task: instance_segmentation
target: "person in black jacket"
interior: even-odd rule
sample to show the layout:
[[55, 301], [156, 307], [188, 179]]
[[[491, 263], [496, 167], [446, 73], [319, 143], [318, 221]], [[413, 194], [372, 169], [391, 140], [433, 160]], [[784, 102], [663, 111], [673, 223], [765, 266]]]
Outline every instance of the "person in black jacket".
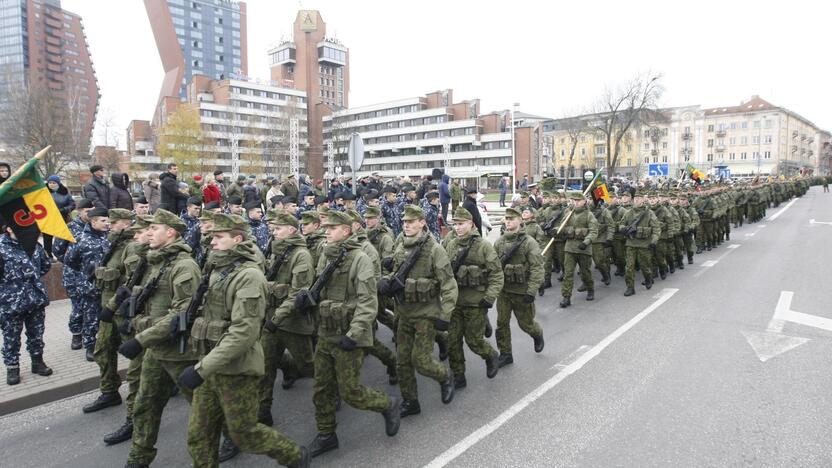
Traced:
[[178, 206], [187, 204], [188, 195], [180, 191], [177, 180], [178, 166], [172, 163], [167, 166], [168, 170], [160, 175], [160, 179], [161, 185], [160, 189], [161, 195], [161, 201], [160, 208], [164, 209], [172, 213], [179, 214]]
[[[66, 187], [62, 185], [59, 176], [52, 175], [47, 178], [47, 185], [50, 191], [54, 201], [65, 222], [69, 222], [70, 218], [70, 213], [75, 209], [76, 205], [74, 200]], [[45, 251], [50, 259], [52, 258], [52, 236], [43, 233], [43, 243]]]
[[120, 208], [132, 211], [134, 206], [132, 197], [129, 192], [129, 176], [125, 173], [113, 173], [111, 176], [112, 186], [110, 193], [110, 208]]
[[469, 211], [472, 215], [473, 221], [481, 236], [482, 234], [482, 221], [476, 200], [477, 190], [475, 187], [466, 187], [465, 192], [466, 196], [463, 202], [462, 207]]
[[94, 207], [107, 209], [111, 208], [110, 203], [110, 188], [105, 178], [105, 172], [103, 166], [99, 165], [94, 165], [89, 168], [92, 175], [90, 182], [83, 187], [83, 196], [93, 201]]

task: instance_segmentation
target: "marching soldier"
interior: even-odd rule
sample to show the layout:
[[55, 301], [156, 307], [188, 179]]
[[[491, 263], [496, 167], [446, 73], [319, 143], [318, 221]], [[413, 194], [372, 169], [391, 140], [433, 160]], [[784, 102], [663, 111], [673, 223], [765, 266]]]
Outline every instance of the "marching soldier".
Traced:
[[[137, 358], [144, 350], [139, 388], [134, 405], [133, 414], [134, 429], [127, 468], [150, 466], [156, 455], [155, 443], [157, 439], [162, 414], [180, 373], [197, 360], [195, 354], [190, 349], [181, 354], [176, 342], [171, 340], [171, 327], [177, 313], [187, 307], [196, 289], [200, 276], [199, 268], [191, 256], [191, 250], [181, 238], [186, 228], [184, 222], [176, 215], [163, 209], [158, 209], [150, 222], [147, 235], [150, 250], [147, 254], [148, 269], [143, 278], [141, 286], [134, 288], [133, 295], [129, 300], [137, 315], [130, 321], [137, 334], [119, 347], [119, 353], [132, 360]], [[178, 386], [189, 403], [192, 398], [192, 391], [188, 387]]]
[[397, 243], [393, 255], [393, 274], [383, 277], [379, 284], [379, 293], [384, 296], [395, 297], [398, 322], [396, 337], [397, 351], [397, 372], [403, 399], [401, 410], [402, 417], [419, 414], [420, 408], [416, 378], [416, 372], [439, 382], [442, 403], [451, 403], [454, 395], [453, 372], [432, 357], [433, 344], [437, 330], [441, 332], [447, 331], [458, 294], [457, 284], [446, 252], [427, 230], [427, 225], [423, 210], [416, 205], [406, 205], [402, 219], [404, 223], [402, 240]]
[[537, 241], [526, 234], [521, 224], [521, 215], [515, 208], [507, 208], [505, 214], [506, 231], [497, 241], [494, 246], [496, 252], [500, 259], [504, 275], [504, 285], [497, 299], [497, 323], [496, 338], [499, 351], [498, 364], [500, 368], [513, 362], [510, 322], [513, 312], [521, 329], [533, 338], [535, 352], [540, 353], [544, 347], [543, 331], [540, 325], [535, 319], [535, 295], [543, 281], [542, 259]]
[[325, 242], [325, 235], [321, 229], [321, 215], [316, 211], [307, 211], [302, 214], [300, 222], [301, 228], [301, 233], [306, 242], [307, 248], [312, 256], [313, 266], [317, 265], [322, 247]]
[[327, 240], [317, 267], [318, 278], [312, 289], [300, 292], [295, 301], [296, 310], [306, 310], [316, 304], [319, 319], [317, 347], [315, 351], [315, 378], [313, 399], [318, 433], [308, 448], [313, 457], [338, 448], [336, 413], [336, 400], [339, 396], [353, 408], [380, 412], [385, 420], [385, 431], [389, 437], [397, 434], [400, 422], [398, 399], [360, 384], [360, 373], [366, 349], [373, 345], [372, 326], [377, 310], [377, 296], [372, 262], [362, 250], [360, 243], [352, 232], [352, 219], [344, 213], [332, 209], [325, 224]]
[[[273, 426], [272, 407], [274, 384], [278, 367], [282, 369], [285, 388], [289, 388], [298, 377], [312, 377], [314, 373], [314, 357], [313, 344], [314, 322], [309, 315], [294, 310], [294, 300], [300, 290], [311, 288], [315, 278], [315, 268], [305, 240], [298, 234], [298, 220], [286, 212], [272, 211], [266, 218], [274, 236], [271, 247], [272, 256], [266, 270], [267, 289], [266, 318], [261, 341], [265, 355], [265, 372], [260, 389], [261, 394], [258, 415], [258, 421], [268, 426]], [[286, 358], [284, 351], [290, 352], [291, 359]]]
[[[62, 285], [65, 289], [71, 302], [71, 310], [68, 323], [68, 327], [72, 336], [71, 341], [71, 350], [78, 350], [82, 348], [82, 333], [83, 319], [79, 297], [84, 293], [77, 281], [80, 274], [67, 265], [64, 257], [70, 244], [68, 240], [56, 238], [53, 243], [52, 254], [63, 263], [62, 278]], [[93, 200], [83, 198], [77, 204], [76, 210], [77, 216], [66, 224], [74, 238], [79, 241], [85, 227], [89, 221], [87, 214], [93, 207]]]
[[697, 212], [690, 203], [691, 196], [687, 196], [680, 199], [680, 204], [687, 212], [690, 218], [689, 233], [683, 237], [688, 260], [688, 264], [693, 264], [695, 240], [695, 233], [699, 232], [700, 226], [700, 219]]
[[[201, 308], [190, 330], [190, 339], [199, 361], [181, 370], [178, 380], [181, 385], [194, 393], [188, 431], [188, 450], [196, 467], [217, 467], [220, 435], [225, 422], [231, 440], [244, 452], [264, 454], [289, 467], [309, 467], [310, 453], [279, 432], [257, 422], [260, 388], [264, 366], [263, 350], [259, 338], [265, 315], [266, 282], [261, 267], [261, 256], [256, 245], [247, 233], [248, 223], [240, 216], [219, 214], [214, 219], [212, 246], [214, 250], [208, 268], [207, 295], [203, 299]], [[175, 315], [169, 330], [179, 329], [180, 316]]]
[[638, 263], [645, 280], [644, 284], [648, 290], [653, 286], [653, 272], [651, 250], [653, 250], [658, 242], [661, 230], [657, 218], [650, 208], [646, 206], [644, 196], [638, 194], [633, 197], [634, 205], [623, 217], [619, 225], [619, 231], [627, 238], [626, 243], [627, 248], [625, 274], [626, 291], [623, 295], [628, 296], [635, 294], [634, 286], [636, 262]]
[[611, 281], [610, 270], [610, 256], [613, 242], [615, 227], [615, 222], [610, 211], [605, 204], [602, 204], [596, 199], [595, 207], [591, 210], [598, 223], [598, 233], [592, 244], [592, 255], [593, 261], [596, 267], [602, 274], [602, 280], [605, 285], [609, 285]]
[[626, 260], [626, 238], [618, 229], [622, 219], [631, 206], [631, 197], [629, 192], [625, 192], [613, 198], [612, 205], [609, 210], [614, 223], [610, 228], [614, 232], [612, 244], [612, 255], [613, 261], [616, 266], [615, 276], [624, 276]]
[[[394, 238], [391, 229], [381, 223], [381, 210], [377, 207], [369, 206], [365, 212], [364, 218], [367, 226], [368, 239], [375, 248], [384, 268], [386, 262], [392, 267], [392, 256], [394, 248]], [[377, 320], [395, 332], [395, 315], [387, 311], [394, 310], [392, 302], [383, 296], [379, 296], [379, 302]], [[395, 365], [393, 369], [387, 369], [391, 379], [391, 386], [399, 380], [395, 377]]]
[[581, 291], [585, 288], [587, 293], [586, 300], [590, 301], [594, 300], [594, 283], [591, 270], [592, 260], [592, 244], [598, 236], [598, 223], [594, 215], [586, 206], [586, 199], [582, 192], [569, 192], [569, 197], [574, 203], [571, 214], [562, 231], [566, 240], [564, 262], [564, 277], [561, 290], [562, 296], [560, 307], [565, 308], [570, 306], [576, 265], [580, 267], [580, 274], [583, 285], [577, 290]]
[[[87, 213], [90, 222], [85, 227], [78, 241], [69, 247], [64, 259], [72, 274], [71, 278], [64, 278], [73, 285], [72, 289], [77, 295], [79, 307], [83, 317], [82, 338], [82, 344], [86, 351], [86, 359], [90, 362], [94, 362], [94, 353], [95, 341], [101, 309], [101, 292], [95, 285], [93, 281], [95, 268], [99, 265], [109, 245], [107, 238], [107, 233], [109, 226], [109, 214], [106, 208], [94, 208]], [[119, 397], [116, 405], [121, 402]]]
[[498, 362], [498, 354], [483, 337], [488, 313], [503, 287], [504, 280], [501, 265], [493, 246], [480, 236], [473, 223], [473, 219], [469, 211], [460, 207], [453, 213], [454, 229], [458, 236], [445, 247], [449, 257], [453, 259], [451, 264], [459, 289], [458, 297], [450, 323], [449, 338], [449, 361], [454, 377], [454, 387], [458, 390], [467, 386], [463, 345], [463, 338], [471, 350], [486, 362], [486, 377], [491, 378], [496, 376], [499, 369]]
[[658, 194], [655, 197], [650, 199], [652, 209], [657, 219], [660, 229], [660, 236], [655, 248], [653, 251], [653, 262], [654, 276], [656, 267], [662, 280], [666, 279], [668, 272], [669, 266], [667, 261], [668, 255], [669, 240], [674, 229], [674, 221], [668, 209], [664, 205]]

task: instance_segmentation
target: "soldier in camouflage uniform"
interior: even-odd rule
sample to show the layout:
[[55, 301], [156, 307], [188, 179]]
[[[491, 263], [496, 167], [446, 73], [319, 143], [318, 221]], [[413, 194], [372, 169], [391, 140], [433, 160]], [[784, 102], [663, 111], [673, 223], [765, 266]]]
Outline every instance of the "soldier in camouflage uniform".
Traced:
[[698, 233], [700, 229], [700, 219], [698, 214], [691, 204], [692, 195], [687, 195], [680, 199], [680, 204], [688, 213], [690, 221], [688, 235], [683, 237], [688, 260], [688, 264], [693, 264], [694, 251], [694, 247], [696, 243], [696, 233]]
[[[391, 230], [381, 222], [381, 210], [377, 207], [368, 207], [365, 212], [364, 217], [367, 228], [367, 236], [369, 241], [375, 248], [382, 263], [382, 267], [386, 270], [383, 265], [387, 262], [392, 267], [392, 256], [394, 248], [394, 238]], [[378, 310], [377, 321], [383, 324], [393, 331], [396, 329], [393, 303], [386, 297], [380, 296]], [[388, 368], [388, 373], [390, 377], [391, 385], [395, 385], [399, 379], [396, 377], [395, 368]]]
[[[200, 276], [199, 268], [191, 256], [191, 250], [180, 237], [185, 230], [185, 224], [178, 216], [163, 209], [158, 209], [151, 221], [147, 235], [150, 250], [147, 254], [148, 269], [143, 277], [141, 285], [134, 288], [133, 294], [140, 297], [143, 293], [146, 301], [136, 307], [143, 307], [132, 320], [132, 326], [136, 332], [134, 338], [124, 342], [119, 348], [119, 353], [132, 360], [137, 358], [144, 350], [139, 388], [134, 405], [133, 415], [134, 431], [127, 466], [132, 468], [150, 465], [156, 456], [155, 444], [157, 439], [162, 414], [180, 373], [196, 361], [196, 354], [187, 348], [183, 354], [178, 348], [178, 340], [172, 340], [171, 329], [175, 330], [178, 322], [178, 313], [187, 307], [196, 291]], [[192, 396], [190, 388], [179, 385], [181, 392], [190, 403]]]
[[94, 360], [95, 337], [98, 329], [99, 316], [101, 312], [101, 295], [100, 291], [93, 282], [95, 269], [99, 264], [109, 246], [106, 235], [109, 225], [109, 216], [106, 208], [96, 208], [87, 212], [90, 222], [85, 228], [77, 242], [69, 247], [64, 259], [72, 276], [64, 279], [72, 285], [72, 293], [76, 295], [80, 310], [83, 316], [82, 339], [82, 344], [86, 351], [86, 359], [91, 362]]
[[[314, 320], [308, 314], [294, 310], [295, 298], [300, 290], [311, 288], [315, 278], [315, 267], [305, 241], [298, 231], [298, 220], [286, 212], [271, 211], [266, 218], [274, 236], [271, 247], [272, 255], [266, 270], [267, 289], [266, 318], [261, 340], [265, 356], [265, 374], [261, 382], [258, 421], [268, 426], [273, 426], [272, 408], [274, 385], [278, 367], [283, 371], [284, 388], [289, 388], [298, 377], [314, 377], [314, 353], [313, 348]], [[291, 358], [285, 357], [285, 351], [290, 352]]]
[[49, 303], [46, 287], [41, 279], [49, 270], [51, 266], [49, 258], [41, 245], [36, 243], [33, 255], [29, 256], [18, 241], [11, 228], [3, 226], [4, 233], [0, 238], [0, 325], [3, 335], [3, 346], [2, 353], [7, 372], [7, 385], [16, 385], [20, 383], [19, 359], [21, 343], [21, 334], [25, 326], [27, 342], [26, 346], [31, 358], [31, 373], [43, 376], [51, 376], [52, 370], [43, 362], [45, 308]]
[[680, 270], [684, 270], [684, 257], [686, 252], [685, 241], [692, 229], [692, 221], [686, 209], [682, 206], [681, 201], [685, 198], [677, 193], [671, 195], [670, 207], [675, 213], [680, 223], [680, 229], [674, 237], [674, 260], [676, 268]]
[[[545, 246], [548, 242], [549, 238], [544, 232], [537, 219], [538, 211], [532, 207], [527, 205], [522, 207], [521, 214], [521, 219], [527, 234], [536, 240], [540, 246]], [[544, 266], [544, 282], [540, 287], [538, 291], [539, 296], [543, 296], [546, 288], [546, 280], [548, 280], [548, 287], [551, 287], [551, 281], [550, 277], [546, 275], [546, 271]]]
[[[388, 436], [393, 436], [399, 431], [399, 399], [360, 384], [360, 373], [366, 349], [373, 345], [373, 324], [377, 311], [377, 298], [372, 261], [363, 251], [359, 242], [352, 232], [352, 219], [344, 213], [331, 210], [324, 225], [328, 239], [316, 268], [319, 276], [329, 267], [334, 271], [322, 288], [316, 305], [319, 318], [317, 347], [315, 351], [315, 378], [313, 399], [318, 433], [309, 446], [312, 457], [339, 447], [336, 431], [336, 400], [339, 396], [352, 407], [381, 413], [385, 420], [385, 429]], [[312, 306], [309, 291], [303, 291], [296, 300], [296, 308], [303, 309]]]
[[305, 240], [307, 248], [312, 256], [313, 265], [317, 265], [322, 248], [325, 242], [325, 235], [321, 228], [321, 217], [319, 213], [315, 211], [307, 211], [302, 214], [300, 219], [301, 233]]
[[543, 332], [541, 327], [535, 319], [535, 295], [543, 281], [542, 257], [536, 240], [527, 235], [521, 224], [521, 215], [516, 209], [508, 208], [505, 213], [506, 232], [497, 241], [494, 246], [501, 263], [504, 275], [504, 286], [497, 299], [497, 322], [496, 339], [499, 352], [498, 362], [499, 368], [513, 363], [510, 322], [513, 313], [521, 329], [533, 338], [535, 352], [542, 352], [544, 345]]
[[611, 280], [610, 271], [610, 260], [614, 236], [616, 228], [616, 224], [610, 211], [605, 204], [600, 203], [600, 200], [595, 200], [595, 205], [592, 211], [598, 223], [598, 233], [592, 244], [592, 256], [595, 267], [602, 273], [602, 280], [605, 285], [609, 285]]
[[[244, 452], [264, 454], [284, 465], [293, 466], [309, 466], [309, 454], [286, 436], [258, 422], [259, 388], [264, 372], [264, 356], [259, 337], [265, 314], [266, 292], [266, 281], [261, 269], [257, 245], [247, 236], [248, 224], [241, 216], [220, 214], [214, 218], [212, 247], [214, 251], [211, 257], [209, 288], [191, 328], [189, 342], [198, 359], [198, 363], [183, 368], [177, 378], [181, 386], [193, 392], [192, 408], [188, 430], [188, 450], [195, 467], [217, 467], [220, 436], [224, 423], [233, 442]], [[168, 330], [178, 330], [178, 316], [174, 315]]]
[[627, 251], [626, 256], [625, 279], [626, 287], [625, 296], [635, 295], [634, 284], [636, 263], [640, 267], [645, 280], [644, 284], [648, 290], [653, 286], [653, 271], [651, 250], [655, 249], [656, 244], [660, 238], [661, 229], [654, 213], [646, 203], [643, 195], [638, 194], [633, 197], [633, 208], [626, 212], [619, 224], [618, 230], [627, 238], [626, 243]]
[[201, 197], [189, 197], [186, 208], [181, 217], [186, 226], [183, 236], [183, 241], [191, 248], [194, 259], [199, 259], [201, 255], [201, 235], [199, 219], [202, 202]]
[[[66, 265], [64, 257], [70, 243], [66, 239], [55, 238], [53, 242], [52, 254], [63, 264], [62, 275], [62, 285], [65, 289], [71, 302], [71, 311], [69, 317], [68, 327], [72, 336], [71, 349], [77, 350], [82, 348], [82, 334], [83, 318], [78, 297], [84, 292], [74, 282], [78, 276], [78, 272], [73, 271], [70, 267]], [[93, 207], [93, 201], [85, 198], [80, 200], [77, 204], [76, 210], [77, 216], [66, 224], [76, 241], [80, 238], [84, 228], [89, 221], [87, 214]]]
[[[426, 233], [427, 225], [423, 210], [416, 205], [407, 205], [402, 219], [404, 223], [403, 238], [396, 245], [393, 255], [393, 274], [384, 277], [379, 283], [379, 293], [384, 296], [395, 297], [398, 322], [396, 334], [397, 352], [397, 369], [403, 400], [401, 411], [402, 417], [421, 413], [415, 372], [428, 377], [439, 383], [442, 403], [448, 404], [452, 401], [454, 392], [452, 371], [433, 358], [432, 353], [436, 332], [446, 332], [449, 328], [449, 323], [458, 295], [457, 287], [447, 254], [431, 234]], [[401, 266], [417, 248], [420, 254], [405, 278], [396, 278]], [[403, 288], [396, 292], [394, 284], [403, 283]]]
[[110, 233], [108, 237], [109, 247], [101, 263], [95, 270], [95, 283], [101, 292], [101, 310], [99, 327], [94, 348], [94, 358], [100, 369], [100, 396], [91, 404], [84, 406], [83, 411], [88, 413], [122, 403], [118, 390], [122, 382], [117, 371], [117, 350], [121, 342], [119, 334], [113, 323], [114, 311], [109, 305], [122, 281], [125, 274], [123, 258], [127, 245], [132, 241], [133, 233], [127, 231], [136, 216], [126, 209], [110, 209], [109, 213]]
[[668, 209], [662, 203], [661, 199], [657, 196], [650, 198], [651, 208], [655, 214], [660, 227], [660, 236], [653, 253], [653, 267], [654, 277], [657, 269], [662, 280], [665, 279], [668, 273], [669, 266], [667, 261], [669, 240], [674, 229], [674, 224], [673, 219]]
[[620, 195], [618, 195], [613, 198], [611, 206], [609, 210], [614, 223], [613, 228], [614, 232], [612, 244], [612, 259], [616, 267], [615, 276], [624, 276], [626, 260], [626, 238], [618, 229], [622, 218], [630, 208], [631, 204], [631, 196], [629, 192], [625, 192]]
[[591, 271], [592, 261], [592, 250], [591, 245], [598, 235], [598, 223], [595, 217], [586, 205], [586, 199], [583, 193], [579, 191], [569, 192], [568, 196], [573, 203], [572, 212], [561, 232], [566, 239], [565, 249], [564, 276], [561, 289], [562, 299], [560, 303], [561, 309], [571, 306], [571, 297], [573, 289], [576, 265], [580, 267], [582, 285], [579, 291], [587, 290], [586, 300], [590, 301], [594, 300], [594, 282]]
[[676, 260], [677, 256], [676, 251], [676, 239], [679, 235], [682, 228], [681, 217], [671, 204], [671, 197], [674, 195], [666, 191], [660, 194], [660, 203], [667, 211], [669, 215], [670, 225], [668, 232], [668, 237], [665, 246], [665, 260], [668, 266], [669, 273], [674, 274], [677, 265]]
[[252, 235], [252, 239], [264, 254], [268, 249], [270, 238], [270, 232], [268, 227], [262, 218], [263, 214], [260, 201], [258, 200], [252, 200], [244, 206], [246, 210]]
[[396, 189], [391, 186], [387, 186], [382, 191], [384, 197], [384, 201], [380, 206], [386, 225], [392, 230], [394, 238], [398, 236], [402, 230], [402, 222], [401, 218], [404, 208], [405, 202], [397, 196]]
[[452, 266], [459, 289], [458, 297], [450, 323], [449, 338], [449, 362], [453, 372], [455, 389], [463, 388], [467, 386], [463, 345], [463, 338], [471, 350], [485, 361], [487, 378], [493, 378], [498, 372], [498, 354], [483, 337], [488, 313], [503, 287], [504, 278], [501, 265], [493, 246], [481, 237], [473, 222], [473, 217], [467, 209], [459, 207], [453, 214], [454, 228], [458, 236], [445, 247], [449, 257], [452, 258]]
[[212, 236], [209, 229], [213, 227], [213, 218], [216, 213], [206, 209], [198, 219], [199, 220], [200, 238], [200, 251], [195, 259], [199, 267], [202, 268], [206, 265], [211, 252], [211, 246]]
[[[125, 273], [122, 283], [103, 308], [100, 329], [105, 328], [104, 316], [111, 311], [116, 311], [110, 326], [115, 334], [112, 338], [113, 344], [111, 352], [116, 353], [119, 345], [135, 337], [133, 331], [128, 326], [129, 320], [126, 316], [130, 290], [125, 286], [141, 281], [146, 270], [147, 262], [146, 256], [149, 249], [147, 235], [152, 215], [136, 216], [136, 222], [125, 230], [134, 236], [126, 246], [120, 260]], [[133, 413], [135, 398], [138, 393], [143, 355], [139, 354], [136, 359], [130, 360], [126, 373], [128, 392], [126, 399], [126, 419], [120, 428], [104, 437], [104, 441], [108, 446], [130, 440], [133, 430]], [[110, 387], [115, 389], [115, 399], [111, 399], [113, 395], [104, 392], [105, 387], [101, 385], [102, 393], [97, 400], [84, 408], [85, 412], [97, 410], [96, 406], [116, 404], [121, 402], [118, 392], [118, 386]], [[117, 372], [117, 361], [113, 360], [112, 365], [108, 362], [106, 369], [102, 369], [102, 382], [120, 382]]]

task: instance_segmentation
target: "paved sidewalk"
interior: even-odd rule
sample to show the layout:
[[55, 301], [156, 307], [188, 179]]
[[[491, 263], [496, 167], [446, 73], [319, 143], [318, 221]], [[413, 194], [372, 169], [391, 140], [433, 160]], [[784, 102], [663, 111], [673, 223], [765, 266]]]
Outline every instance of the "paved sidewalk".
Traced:
[[[14, 386], [7, 385], [4, 379], [0, 381], [0, 415], [4, 415], [36, 406], [45, 403], [72, 396], [98, 388], [99, 380], [99, 369], [96, 363], [85, 361], [85, 350], [70, 350], [71, 336], [68, 329], [68, 319], [71, 305], [69, 300], [54, 301], [47, 307], [44, 340], [44, 360], [55, 372], [49, 377], [38, 376], [31, 373], [31, 362], [25, 346], [25, 332], [22, 339], [20, 364], [21, 372], [21, 383]], [[120, 356], [119, 369], [122, 374], [127, 368], [127, 360]]]

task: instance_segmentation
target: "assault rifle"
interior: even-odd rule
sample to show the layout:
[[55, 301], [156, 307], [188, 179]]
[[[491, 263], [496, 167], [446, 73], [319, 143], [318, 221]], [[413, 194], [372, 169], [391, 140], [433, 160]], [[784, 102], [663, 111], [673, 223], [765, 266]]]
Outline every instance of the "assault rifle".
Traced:
[[455, 276], [467, 257], [470, 250], [474, 244], [473, 238], [467, 247], [459, 251], [457, 255], [452, 264], [453, 272]]
[[635, 220], [624, 229], [623, 233], [626, 237], [631, 238], [635, 234], [638, 227], [644, 220], [645, 217], [649, 214], [648, 209], [644, 209], [646, 210]]
[[507, 265], [512, 256], [517, 252], [525, 240], [525, 234], [519, 234], [517, 239], [511, 246], [503, 255], [500, 260], [503, 268]]
[[316, 306], [320, 299], [320, 295], [322, 290], [330, 280], [334, 272], [343, 261], [347, 254], [347, 250], [342, 247], [337, 257], [333, 260], [329, 262], [313, 284], [311, 288], [307, 290], [301, 290], [296, 296], [294, 304], [295, 309], [300, 312], [305, 312], [312, 307]]
[[142, 256], [129, 279], [125, 285], [118, 288], [115, 295], [116, 309], [122, 315], [126, 315], [127, 309], [126, 311], [127, 300], [132, 294], [132, 290], [142, 280], [147, 269], [148, 263], [145, 257]]
[[128, 334], [132, 332], [132, 320], [137, 314], [137, 312], [143, 310], [147, 301], [154, 292], [158, 288], [161, 278], [164, 274], [169, 264], [170, 260], [168, 260], [162, 267], [159, 272], [141, 291], [138, 295], [131, 295], [127, 302], [128, 303], [125, 323], [123, 333]]
[[275, 259], [275, 261], [270, 268], [266, 273], [266, 280], [270, 282], [275, 280], [280, 269], [283, 263], [285, 263], [292, 252], [295, 246], [291, 245], [287, 246], [283, 253]]
[[383, 280], [379, 284], [379, 293], [384, 296], [392, 297], [404, 290], [405, 284], [407, 277], [421, 255], [423, 247], [431, 235], [430, 233], [425, 233], [422, 239], [417, 243], [416, 247], [400, 265], [388, 281]]
[[178, 328], [174, 337], [175, 339], [178, 335], [179, 341], [179, 354], [185, 354], [189, 331], [195, 319], [204, 297], [208, 290], [211, 275], [216, 263], [212, 263], [207, 266], [196, 292], [189, 303], [187, 308], [183, 311], [179, 312], [178, 317]]

